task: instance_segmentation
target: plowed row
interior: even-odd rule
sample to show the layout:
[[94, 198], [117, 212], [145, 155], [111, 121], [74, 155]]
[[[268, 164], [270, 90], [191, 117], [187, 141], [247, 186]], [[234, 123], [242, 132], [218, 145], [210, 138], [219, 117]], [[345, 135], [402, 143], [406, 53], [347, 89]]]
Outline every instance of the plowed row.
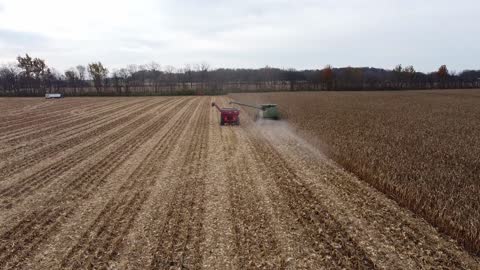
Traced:
[[452, 241], [443, 237], [425, 222], [348, 173], [300, 138], [283, 122], [254, 122], [242, 111], [242, 126], [219, 126], [219, 113], [208, 105], [214, 100], [220, 104], [228, 104], [226, 97], [179, 97], [175, 98], [123, 98], [69, 99], [50, 101], [35, 99], [0, 99], [0, 104], [13, 103], [1, 117], [0, 132], [0, 269], [295, 269], [343, 268], [352, 269], [394, 269], [445, 268], [472, 269], [480, 267], [478, 259], [461, 249]]

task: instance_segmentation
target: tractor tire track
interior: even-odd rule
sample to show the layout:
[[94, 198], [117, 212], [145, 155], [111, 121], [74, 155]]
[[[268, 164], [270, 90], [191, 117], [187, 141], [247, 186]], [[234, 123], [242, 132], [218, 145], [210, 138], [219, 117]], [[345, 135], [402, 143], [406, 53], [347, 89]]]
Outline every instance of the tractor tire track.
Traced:
[[131, 109], [146, 105], [141, 102], [136, 102], [131, 104], [114, 106], [107, 106], [104, 108], [96, 110], [91, 113], [85, 113], [84, 118], [97, 115], [98, 117], [99, 110], [111, 110], [107, 113], [103, 113], [98, 118], [73, 127], [59, 130], [38, 138], [33, 138], [25, 143], [21, 140], [16, 143], [6, 144], [0, 151], [0, 157], [5, 159], [13, 157], [20, 153], [27, 153], [45, 145], [53, 141], [55, 142], [58, 138], [65, 138], [69, 136], [84, 132], [93, 126], [115, 118], [117, 113], [126, 113], [129, 109]]
[[322, 201], [318, 200], [313, 193], [303, 182], [292, 169], [287, 161], [276, 151], [272, 145], [259, 134], [251, 130], [251, 145], [253, 146], [255, 159], [259, 164], [264, 164], [270, 176], [272, 176], [281, 194], [282, 198], [272, 198], [273, 201], [277, 201], [278, 204], [287, 204], [289, 212], [295, 216], [303, 231], [302, 235], [316, 252], [322, 257], [326, 259], [325, 263], [328, 267], [354, 269], [376, 269], [375, 265], [366, 254], [351, 237], [347, 234], [345, 230], [332, 214], [326, 211]]
[[[23, 115], [22, 118], [17, 119], [3, 122], [0, 126], [0, 134], [9, 134], [4, 131], [8, 130], [13, 132], [17, 132], [21, 130], [28, 130], [25, 128], [30, 128], [34, 124], [42, 123], [43, 125], [47, 125], [51, 122], [58, 121], [59, 118], [65, 116], [72, 116], [72, 106], [74, 106], [80, 110], [84, 110], [89, 112], [93, 112], [97, 109], [104, 107], [107, 102], [89, 103], [84, 103], [62, 104], [61, 110], [55, 111], [50, 111], [46, 113], [39, 111], [35, 111], [33, 115]], [[121, 100], [116, 102], [108, 102], [108, 105], [115, 106], [115, 105], [123, 103]]]
[[31, 125], [19, 130], [12, 130], [12, 132], [3, 132], [1, 138], [0, 136], [0, 141], [4, 141], [6, 144], [13, 145], [17, 142], [21, 142], [26, 140], [38, 138], [36, 134], [40, 134], [40, 135], [49, 131], [53, 131], [62, 129], [66, 124], [73, 123], [83, 123], [79, 122], [85, 119], [89, 119], [91, 120], [99, 114], [123, 105], [108, 104], [108, 106], [100, 106], [93, 111], [90, 111], [84, 114], [74, 114], [71, 109], [71, 113], [67, 115], [61, 116], [61, 115], [56, 117], [47, 123], [41, 122], [35, 122], [34, 125]]
[[[89, 126], [85, 123], [56, 131], [37, 140], [25, 141], [30, 152], [14, 157], [18, 167], [23, 160], [29, 164], [0, 183], [0, 269], [290, 269], [480, 269], [480, 260], [440, 234], [424, 220], [417, 217], [323, 156], [280, 122], [270, 123], [252, 123], [243, 111], [241, 127], [218, 126], [219, 113], [206, 104], [213, 97], [172, 98], [167, 101], [153, 98], [125, 98], [120, 104], [109, 106], [118, 99], [109, 99], [103, 104], [105, 111], [126, 106], [113, 115], [106, 115]], [[35, 111], [41, 108], [46, 112], [54, 105], [61, 109], [60, 102], [41, 103], [36, 99], [26, 102], [22, 98], [20, 107], [7, 107], [7, 115], [15, 108]], [[84, 106], [72, 101], [71, 113], [80, 113], [85, 117], [105, 112], [100, 109], [90, 112], [83, 110], [91, 100], [86, 100]], [[59, 133], [59, 141], [47, 142], [38, 150], [29, 147]], [[42, 161], [37, 165], [28, 158], [37, 157]], [[215, 97], [221, 103], [226, 103], [226, 97]], [[39, 128], [51, 125], [44, 121]], [[138, 101], [138, 106], [125, 107]]]
[[[122, 128], [118, 131], [92, 143], [64, 158], [59, 162], [51, 166], [49, 166], [29, 176], [14, 182], [12, 185], [0, 190], [0, 195], [3, 199], [3, 203], [0, 201], [0, 206], [4, 206], [12, 207], [12, 205], [18, 203], [37, 190], [47, 185], [58, 177], [78, 164], [83, 160], [114, 143], [123, 137], [132, 132], [137, 128], [149, 121], [152, 117], [147, 112], [154, 109], [158, 110], [166, 107], [175, 106], [175, 100], [170, 100], [166, 103], [162, 102], [159, 104], [153, 104], [142, 109], [142, 113], [140, 114], [147, 113], [147, 114]], [[120, 119], [111, 123], [113, 125], [117, 125], [125, 121]], [[131, 115], [132, 119], [138, 116], [136, 115]], [[105, 130], [110, 129], [107, 126]], [[62, 147], [57, 150], [61, 151]], [[105, 131], [102, 128], [101, 132]]]
[[66, 103], [64, 99], [62, 102], [54, 103], [50, 103], [49, 101], [45, 101], [41, 104], [20, 109], [16, 112], [12, 112], [7, 116], [0, 117], [0, 121], [1, 123], [0, 128], [4, 128], [6, 125], [10, 125], [13, 123], [17, 123], [25, 119], [29, 119], [27, 121], [31, 119], [43, 119], [46, 114], [50, 115], [50, 114], [54, 115], [63, 112], [67, 112], [71, 110], [72, 106], [79, 107], [86, 105], [87, 106], [93, 106], [103, 104], [109, 102], [98, 101], [93, 105], [91, 101], [81, 100], [68, 100]]
[[101, 102], [88, 104], [88, 103], [83, 104], [79, 105], [74, 103], [70, 105], [68, 104], [63, 104], [60, 110], [51, 112], [33, 111], [32, 113], [24, 115], [16, 119], [8, 121], [8, 124], [4, 122], [2, 126], [0, 126], [0, 134], [2, 134], [2, 138], [7, 135], [12, 135], [16, 133], [25, 132], [29, 130], [34, 126], [41, 124], [42, 128], [54, 124], [59, 121], [65, 120], [67, 117], [72, 119], [80, 117], [85, 115], [72, 114], [72, 106], [80, 110], [85, 110], [89, 111], [101, 110], [105, 108], [104, 104], [108, 104], [110, 106], [115, 106], [121, 101], [109, 103]]
[[[110, 261], [114, 260], [118, 254], [125, 240], [124, 236], [127, 235], [130, 229], [135, 221], [139, 211], [152, 192], [152, 187], [156, 181], [156, 177], [162, 168], [158, 162], [170, 154], [181, 135], [185, 130], [192, 114], [190, 109], [186, 108], [181, 114], [179, 118], [157, 143], [153, 149], [120, 188], [117, 194], [110, 200], [94, 222], [85, 233], [79, 242], [70, 251], [64, 259], [62, 264], [62, 268], [76, 269], [89, 267], [98, 268], [104, 268], [108, 267]], [[200, 107], [201, 103], [198, 103], [194, 112]]]
[[[25, 262], [25, 258], [31, 257], [37, 247], [54, 234], [59, 225], [73, 213], [80, 201], [88, 199], [93, 193], [97, 189], [104, 184], [109, 174], [123, 164], [128, 158], [138, 147], [161, 129], [164, 123], [163, 119], [170, 119], [180, 110], [173, 110], [162, 116], [140, 132], [141, 137], [136, 137], [118, 146], [118, 150], [111, 153], [66, 185], [61, 193], [54, 195], [39, 209], [34, 210], [19, 222], [0, 236], [0, 266], [7, 269], [14, 268], [19, 268]], [[184, 98], [181, 103], [180, 107], [188, 106], [189, 100]]]
[[[95, 121], [99, 117], [110, 114], [116, 111], [116, 108], [111, 110], [110, 106], [106, 108], [102, 107], [98, 109], [100, 110], [86, 117], [74, 115], [66, 119], [62, 118], [61, 120], [56, 119], [53, 121], [51, 126], [47, 125], [47, 127], [43, 128], [43, 122], [30, 127], [25, 131], [23, 130], [17, 131], [13, 134], [11, 134], [0, 137], [0, 141], [2, 141], [7, 145], [14, 145], [24, 141], [30, 141], [49, 134], [58, 130], [74, 127], [87, 122], [91, 122]], [[38, 126], [42, 126], [42, 128], [38, 128]]]
[[[137, 133], [133, 130], [137, 129], [149, 121], [150, 115], [147, 114], [126, 125], [100, 140], [102, 141], [95, 141], [86, 148], [81, 148], [85, 151], [90, 151], [79, 154], [79, 152], [74, 152], [66, 158], [60, 159], [58, 163], [56, 163], [49, 167], [44, 168], [38, 172], [21, 179], [12, 182], [12, 186], [8, 186], [5, 191], [2, 190], [4, 199], [1, 206], [8, 209], [12, 208], [13, 203], [18, 203], [24, 200], [30, 195], [37, 193], [38, 189], [47, 185], [53, 181], [59, 179], [61, 175], [68, 173], [67, 167], [70, 169], [74, 168], [77, 164], [88, 162], [89, 158], [102, 149], [109, 147], [113, 144], [116, 148], [117, 143], [132, 132]], [[155, 110], [163, 110], [159, 117], [171, 110], [183, 100], [175, 99], [172, 104], [164, 104]], [[64, 184], [64, 182], [60, 182], [56, 186]], [[76, 177], [73, 175], [69, 177]]]
[[103, 117], [97, 120], [67, 129], [62, 130], [37, 139], [33, 139], [27, 143], [22, 143], [14, 145], [10, 147], [5, 147], [0, 153], [0, 160], [4, 160], [0, 163], [0, 167], [2, 167], [6, 164], [13, 163], [17, 160], [20, 160], [39, 151], [43, 151], [48, 147], [52, 147], [57, 144], [59, 144], [76, 136], [81, 136], [85, 133], [87, 133], [103, 125], [109, 124], [109, 122], [114, 121], [119, 117], [127, 115], [132, 111], [144, 106], [146, 104], [139, 104], [126, 107], [122, 110], [108, 116]]
[[15, 102], [12, 102], [12, 98], [8, 97], [0, 97], [0, 106], [5, 109], [6, 114], [1, 115], [0, 120], [6, 120], [10, 118], [19, 114], [23, 114], [27, 111], [33, 108], [40, 108], [48, 104], [45, 99], [31, 98], [21, 98], [15, 99]]
[[[203, 269], [234, 269], [238, 264], [234, 249], [235, 243], [234, 232], [231, 215], [231, 200], [229, 194], [229, 184], [227, 179], [226, 162], [230, 157], [230, 153], [226, 151], [225, 141], [222, 137], [222, 127], [219, 125], [220, 121], [220, 116], [214, 108], [210, 108], [209, 129], [208, 156], [206, 173], [205, 178], [205, 208], [204, 225], [205, 239], [202, 244], [203, 255], [202, 260], [202, 265]], [[219, 102], [219, 98], [211, 97], [211, 101]], [[235, 146], [229, 148], [237, 148], [236, 144]], [[178, 157], [179, 153], [174, 153]]]
[[4, 120], [6, 124], [10, 121], [15, 121], [24, 118], [25, 116], [29, 116], [38, 117], [38, 113], [52, 113], [64, 111], [73, 106], [83, 108], [83, 106], [88, 106], [93, 104], [91, 103], [100, 104], [110, 104], [111, 102], [116, 103], [122, 99], [102, 100], [94, 98], [71, 98], [60, 100], [44, 100], [36, 98], [32, 98], [32, 101], [41, 102], [36, 105], [27, 106], [17, 110], [10, 113], [5, 116], [0, 117], [0, 120]]
[[200, 112], [199, 118], [192, 129], [192, 133], [193, 137], [189, 144], [184, 161], [180, 166], [178, 174], [177, 186], [172, 188], [175, 190], [173, 196], [167, 208], [166, 218], [158, 236], [155, 238], [159, 240], [157, 247], [153, 252], [154, 256], [150, 266], [151, 269], [166, 269], [171, 268], [194, 269], [200, 269], [202, 264], [202, 254], [201, 245], [204, 239], [203, 220], [204, 212], [205, 184], [204, 173], [205, 164], [201, 164], [207, 159], [207, 148], [209, 132], [207, 127], [209, 119], [210, 106], [205, 104]]
[[[124, 118], [122, 114], [113, 116], [113, 121], [106, 121], [107, 124], [102, 126], [103, 122], [95, 122], [98, 124], [91, 130], [85, 133], [76, 133], [79, 135], [60, 142], [44, 148], [39, 151], [34, 153], [19, 160], [12, 161], [7, 165], [0, 168], [0, 174], [5, 178], [12, 176], [12, 175], [21, 171], [26, 168], [33, 166], [38, 160], [47, 159], [53, 157], [62, 151], [74, 145], [78, 145], [92, 138], [102, 134], [108, 131], [141, 115], [151, 110], [157, 106], [163, 104], [169, 100], [163, 100], [163, 101], [145, 106], [137, 110], [129, 111], [131, 110], [125, 112], [126, 116]], [[100, 147], [106, 146], [106, 144], [102, 144]]]
[[280, 244], [276, 238], [275, 230], [271, 225], [273, 222], [262, 204], [263, 199], [259, 193], [252, 178], [255, 174], [247, 163], [248, 158], [246, 149], [239, 149], [239, 141], [236, 135], [238, 133], [231, 129], [222, 129], [222, 143], [225, 147], [224, 151], [227, 153], [226, 168], [229, 187], [228, 192], [231, 204], [230, 211], [233, 227], [235, 243], [236, 265], [238, 269], [254, 269], [265, 268], [286, 269], [286, 264], [279, 254], [281, 253]]

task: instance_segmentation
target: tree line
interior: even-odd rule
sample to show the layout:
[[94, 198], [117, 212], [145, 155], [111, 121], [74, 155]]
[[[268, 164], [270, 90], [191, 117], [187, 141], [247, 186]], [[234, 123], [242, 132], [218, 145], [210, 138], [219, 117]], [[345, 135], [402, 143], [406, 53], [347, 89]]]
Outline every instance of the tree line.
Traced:
[[16, 63], [7, 64], [0, 67], [0, 96], [42, 96], [46, 93], [62, 93], [68, 96], [95, 95], [102, 96], [167, 95], [221, 94], [231, 92], [264, 91], [369, 90], [437, 89], [456, 88], [480, 88], [480, 70], [466, 70], [460, 73], [450, 72], [444, 64], [435, 71], [426, 73], [416, 71], [413, 66], [406, 66], [398, 65], [392, 70], [362, 67], [353, 67], [335, 68], [329, 65], [321, 69], [309, 70], [282, 69], [270, 67], [255, 69], [229, 69], [225, 68], [211, 69], [208, 64], [186, 65], [181, 68], [175, 68], [171, 66], [162, 67], [154, 62], [144, 65], [129, 65], [125, 68], [115, 69], [111, 71], [100, 62], [90, 63], [86, 66], [80, 65], [71, 68], [61, 73], [52, 68], [48, 67], [43, 59], [30, 57], [27, 53], [25, 56], [18, 56]]

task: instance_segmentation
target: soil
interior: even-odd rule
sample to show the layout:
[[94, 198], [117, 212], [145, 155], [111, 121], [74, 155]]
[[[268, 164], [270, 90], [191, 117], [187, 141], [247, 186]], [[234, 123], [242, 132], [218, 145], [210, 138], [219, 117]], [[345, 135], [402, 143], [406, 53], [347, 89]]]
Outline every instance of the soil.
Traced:
[[479, 259], [462, 249], [453, 241], [440, 234], [430, 225], [342, 168], [300, 137], [283, 121], [252, 121], [246, 111], [241, 113], [241, 126], [220, 126], [219, 112], [210, 106], [212, 101], [227, 107], [228, 97], [160, 97], [156, 98], [81, 98], [46, 101], [38, 99], [0, 99], [0, 104], [9, 104], [0, 124], [0, 269], [301, 269], [480, 269]]

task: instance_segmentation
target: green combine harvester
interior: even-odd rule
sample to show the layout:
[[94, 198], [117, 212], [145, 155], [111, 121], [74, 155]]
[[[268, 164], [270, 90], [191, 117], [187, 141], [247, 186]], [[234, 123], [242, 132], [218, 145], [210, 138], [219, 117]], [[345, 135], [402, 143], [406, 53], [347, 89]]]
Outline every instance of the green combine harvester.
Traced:
[[234, 101], [231, 101], [230, 104], [235, 104], [252, 108], [257, 109], [257, 113], [255, 115], [255, 120], [262, 118], [265, 119], [279, 120], [280, 118], [280, 114], [277, 107], [277, 104], [266, 104], [252, 105], [238, 102]]

